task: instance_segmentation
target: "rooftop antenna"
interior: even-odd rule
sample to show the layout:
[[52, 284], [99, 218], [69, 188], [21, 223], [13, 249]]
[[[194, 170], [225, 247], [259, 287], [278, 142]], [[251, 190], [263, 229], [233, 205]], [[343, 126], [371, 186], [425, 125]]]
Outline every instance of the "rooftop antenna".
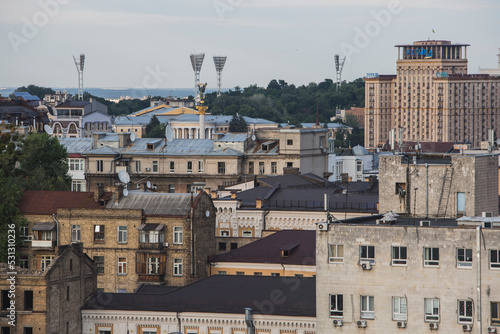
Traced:
[[76, 68], [77, 68], [78, 76], [78, 92], [79, 100], [83, 100], [83, 74], [85, 58], [85, 56], [83, 53], [80, 56], [79, 62], [75, 56], [73, 56]]
[[340, 87], [341, 85], [341, 75], [346, 57], [344, 55], [344, 57], [341, 62], [338, 54], [337, 53], [334, 57], [335, 59], [335, 63], [337, 78], [336, 76], [337, 83], [337, 87]]
[[213, 58], [217, 74], [217, 87], [218, 87], [217, 92], [217, 96], [218, 98], [221, 94], [221, 73], [225, 64], [227, 57], [228, 56], [214, 56]]
[[200, 94], [199, 90], [200, 78], [200, 73], [205, 54], [203, 53], [199, 53], [201, 54], [190, 54], [190, 58], [193, 70], [195, 75], [194, 79], [195, 89], [195, 105], [199, 105], [200, 101]]

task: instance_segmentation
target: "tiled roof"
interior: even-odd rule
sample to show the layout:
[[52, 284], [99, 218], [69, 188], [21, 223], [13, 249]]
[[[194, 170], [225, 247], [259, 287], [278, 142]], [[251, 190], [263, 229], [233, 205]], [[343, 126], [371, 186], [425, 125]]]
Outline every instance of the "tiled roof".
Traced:
[[37, 214], [42, 215], [48, 215], [55, 214], [59, 208], [68, 209], [70, 208], [75, 209], [101, 209], [98, 203], [94, 201], [94, 193], [90, 192], [55, 191], [29, 191], [31, 190], [25, 192], [19, 204], [19, 208], [22, 214], [27, 215], [33, 215]]
[[[315, 231], [311, 230], [283, 230], [226, 253], [213, 256], [210, 258], [210, 262], [234, 262], [257, 263], [278, 263], [283, 264], [306, 265], [314, 266], [316, 263], [315, 240]], [[282, 250], [289, 250], [289, 256], [282, 256]]]
[[[316, 317], [316, 283], [315, 278], [289, 278], [266, 276], [248, 276], [214, 275], [165, 294], [155, 294], [105, 293], [95, 295], [86, 302], [82, 309], [120, 310], [173, 312], [225, 313], [234, 314], [244, 314], [244, 308], [252, 308], [254, 314], [267, 314], [289, 316]], [[273, 304], [273, 309], [259, 309], [255, 304], [267, 301], [276, 291], [280, 291], [280, 298], [283, 302]]]

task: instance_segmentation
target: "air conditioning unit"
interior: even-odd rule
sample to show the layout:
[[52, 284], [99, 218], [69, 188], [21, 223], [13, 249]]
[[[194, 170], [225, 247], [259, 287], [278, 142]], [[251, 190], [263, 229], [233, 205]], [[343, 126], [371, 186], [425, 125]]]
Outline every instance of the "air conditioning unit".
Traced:
[[339, 319], [335, 319], [334, 321], [333, 319], [333, 325], [336, 327], [342, 327], [343, 325], [343, 321]]
[[325, 222], [326, 223], [318, 223], [317, 228], [319, 229], [317, 230], [324, 231], [328, 231], [328, 226], [329, 224]]
[[28, 241], [30, 241], [34, 240], [34, 236], [32, 235], [28, 235], [27, 238]]
[[472, 330], [472, 324], [464, 324], [462, 327], [463, 331], [466, 332], [471, 332]]
[[150, 167], [146, 167], [145, 170], [149, 172], [150, 170], [151, 172], [151, 168]]
[[169, 243], [167, 242], [165, 242], [164, 245], [165, 247], [169, 247]]
[[400, 328], [406, 328], [406, 322], [402, 321], [398, 321], [397, 323], [397, 327]]
[[433, 330], [437, 330], [439, 326], [438, 327], [438, 323], [430, 323], [429, 326], [430, 329]]
[[357, 321], [357, 325], [359, 328], [363, 328], [367, 327], [367, 322], [364, 320], [359, 320]]
[[496, 333], [497, 331], [496, 332], [496, 327], [488, 327], [487, 330], [488, 333]]
[[363, 270], [371, 270], [372, 268], [372, 266], [370, 262], [366, 261], [362, 261], [361, 263], [360, 261], [360, 265]]

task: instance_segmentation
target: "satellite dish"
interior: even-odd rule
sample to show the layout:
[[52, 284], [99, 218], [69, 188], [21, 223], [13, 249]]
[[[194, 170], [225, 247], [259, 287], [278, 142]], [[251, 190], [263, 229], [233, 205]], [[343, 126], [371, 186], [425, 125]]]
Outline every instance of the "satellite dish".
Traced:
[[256, 139], [256, 138], [255, 134], [252, 134], [251, 138], [254, 142]]
[[496, 141], [497, 146], [500, 146], [500, 139], [499, 137]]
[[53, 134], [53, 130], [47, 123], [45, 126], [44, 124], [44, 129], [45, 131], [49, 136]]
[[133, 143], [136, 139], [136, 137], [135, 133], [131, 133], [130, 138], [130, 139]]
[[124, 189], [123, 192], [123, 196], [126, 197], [127, 197], [129, 193], [127, 189]]
[[125, 171], [123, 170], [118, 173], [118, 177], [121, 182], [126, 184], [130, 182], [130, 177], [128, 173]]
[[168, 124], [165, 131], [165, 135], [168, 142], [171, 142], [174, 138], [173, 130], [171, 126], [169, 125]]
[[149, 181], [147, 181], [147, 185], [146, 183], [148, 189], [152, 188], [151, 187], [151, 182]]

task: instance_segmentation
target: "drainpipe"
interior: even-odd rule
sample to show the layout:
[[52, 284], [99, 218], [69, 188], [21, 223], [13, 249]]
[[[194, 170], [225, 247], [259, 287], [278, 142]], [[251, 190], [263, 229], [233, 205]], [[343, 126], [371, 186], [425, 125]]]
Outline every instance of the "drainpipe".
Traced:
[[191, 241], [190, 245], [191, 257], [191, 273], [192, 277], [196, 277], [195, 268], [195, 256], [194, 252], [195, 246], [195, 241], [194, 239], [195, 235], [193, 229], [194, 209], [193, 204], [194, 206], [193, 199], [193, 195], [191, 192], [191, 198], [190, 219], [190, 223]]
[[428, 163], [425, 163], [426, 171], [426, 216], [424, 217], [428, 218], [428, 207], [429, 189], [429, 184], [428, 179], [429, 176], [428, 171]]
[[53, 220], [55, 221], [56, 225], [56, 247], [60, 246], [59, 245], [59, 222], [56, 217], [56, 214], [53, 214]]
[[478, 334], [482, 334], [482, 329], [481, 325], [482, 319], [482, 310], [481, 305], [482, 307], [481, 292], [481, 226], [476, 226], [476, 243], [477, 265], [477, 270], [476, 274], [477, 286], [477, 322], [477, 326], [479, 330]]
[[247, 326], [246, 334], [254, 334], [255, 330], [254, 324], [252, 318], [252, 309], [250, 308], [245, 308], [245, 322]]

